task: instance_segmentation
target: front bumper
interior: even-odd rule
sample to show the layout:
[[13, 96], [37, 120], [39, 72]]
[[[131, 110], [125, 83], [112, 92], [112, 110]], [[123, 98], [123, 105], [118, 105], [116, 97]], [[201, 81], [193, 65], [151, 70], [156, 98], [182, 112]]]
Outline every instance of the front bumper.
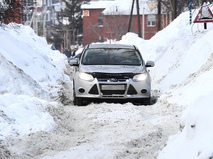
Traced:
[[136, 82], [131, 79], [131, 78], [120, 81], [113, 82], [108, 80], [101, 80], [97, 78], [90, 82], [89, 81], [85, 81], [79, 78], [76, 78], [74, 82], [75, 92], [75, 96], [78, 97], [83, 98], [102, 99], [133, 99], [150, 98], [151, 86], [149, 77], [148, 79], [141, 82]]

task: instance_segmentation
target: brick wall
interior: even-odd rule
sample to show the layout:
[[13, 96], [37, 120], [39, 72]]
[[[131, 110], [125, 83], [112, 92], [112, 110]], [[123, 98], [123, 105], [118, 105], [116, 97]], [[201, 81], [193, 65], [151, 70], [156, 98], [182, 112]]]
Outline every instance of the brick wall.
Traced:
[[[122, 36], [126, 34], [128, 32], [129, 20], [130, 16], [128, 15], [108, 15], [103, 16], [103, 26], [98, 26], [98, 17], [102, 12], [104, 10], [98, 9], [94, 9], [89, 11], [89, 16], [84, 16], [83, 19], [83, 45], [89, 44], [93, 42], [97, 42], [101, 41], [102, 42], [107, 40], [108, 39], [113, 39], [120, 40]], [[166, 27], [169, 23], [169, 16], [167, 15], [163, 15], [161, 16], [161, 20], [160, 27], [158, 27], [158, 19], [156, 14], [156, 24], [153, 26], [148, 26], [147, 23], [147, 15], [144, 15], [144, 39], [149, 39], [153, 37], [158, 31], [158, 28], [162, 29]], [[138, 34], [138, 20], [137, 15], [132, 15], [132, 20], [130, 32], [132, 32]], [[141, 37], [143, 37], [142, 24], [142, 15], [140, 15], [140, 21]]]
[[84, 16], [83, 19], [83, 45], [90, 44], [90, 43], [99, 41], [100, 36], [102, 32], [102, 28], [100, 28], [97, 26], [98, 22], [98, 17], [101, 13], [104, 10], [100, 9], [94, 9], [89, 11], [89, 16]]

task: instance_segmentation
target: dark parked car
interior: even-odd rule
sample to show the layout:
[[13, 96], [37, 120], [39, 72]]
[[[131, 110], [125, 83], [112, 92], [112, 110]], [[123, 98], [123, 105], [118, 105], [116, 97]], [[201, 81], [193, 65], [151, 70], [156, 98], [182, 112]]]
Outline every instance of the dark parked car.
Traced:
[[129, 101], [145, 105], [150, 104], [151, 94], [151, 80], [149, 72], [146, 67], [154, 67], [154, 62], [150, 61], [144, 62], [142, 56], [137, 47], [133, 45], [113, 44], [90, 44], [85, 47], [80, 58], [81, 59], [73, 59], [69, 61], [70, 65], [78, 67], [74, 75], [73, 82], [73, 90], [74, 104], [79, 106], [84, 105], [84, 101], [109, 100], [114, 100]]

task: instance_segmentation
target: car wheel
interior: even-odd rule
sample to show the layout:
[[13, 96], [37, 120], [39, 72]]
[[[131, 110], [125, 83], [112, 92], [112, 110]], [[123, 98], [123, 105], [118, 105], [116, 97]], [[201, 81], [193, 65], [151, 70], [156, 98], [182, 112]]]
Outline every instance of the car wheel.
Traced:
[[142, 98], [139, 100], [137, 100], [133, 102], [134, 105], [139, 106], [146, 105], [144, 106], [149, 105], [151, 104], [150, 99], [151, 98]]
[[78, 97], [76, 97], [75, 93], [75, 89], [74, 84], [73, 82], [73, 101], [74, 105], [81, 106], [83, 106], [83, 99]]
[[150, 105], [151, 103], [151, 102], [150, 98], [147, 98], [143, 99], [143, 103], [142, 101], [143, 105]]
[[81, 106], [83, 106], [83, 99], [75, 96], [75, 92], [74, 94], [73, 92], [74, 96], [73, 99], [74, 97], [73, 101], [74, 105]]
[[81, 98], [75, 97], [75, 98], [74, 102], [75, 100], [74, 104], [78, 106], [83, 106], [83, 99]]

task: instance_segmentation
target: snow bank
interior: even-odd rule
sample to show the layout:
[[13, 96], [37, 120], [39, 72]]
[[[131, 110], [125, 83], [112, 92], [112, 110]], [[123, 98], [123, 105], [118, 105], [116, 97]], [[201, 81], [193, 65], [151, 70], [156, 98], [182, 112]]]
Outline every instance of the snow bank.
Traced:
[[[46, 109], [50, 106], [60, 105], [59, 104], [61, 100], [70, 100], [70, 94], [65, 94], [70, 91], [72, 85], [69, 77], [65, 72], [68, 66], [65, 56], [57, 51], [54, 51], [50, 49], [45, 39], [36, 35], [31, 27], [11, 23], [0, 28], [0, 81], [0, 139], [11, 135], [16, 136], [23, 135], [39, 131], [48, 131], [53, 129], [55, 124], [53, 118]], [[59, 102], [58, 105], [55, 101]]]

